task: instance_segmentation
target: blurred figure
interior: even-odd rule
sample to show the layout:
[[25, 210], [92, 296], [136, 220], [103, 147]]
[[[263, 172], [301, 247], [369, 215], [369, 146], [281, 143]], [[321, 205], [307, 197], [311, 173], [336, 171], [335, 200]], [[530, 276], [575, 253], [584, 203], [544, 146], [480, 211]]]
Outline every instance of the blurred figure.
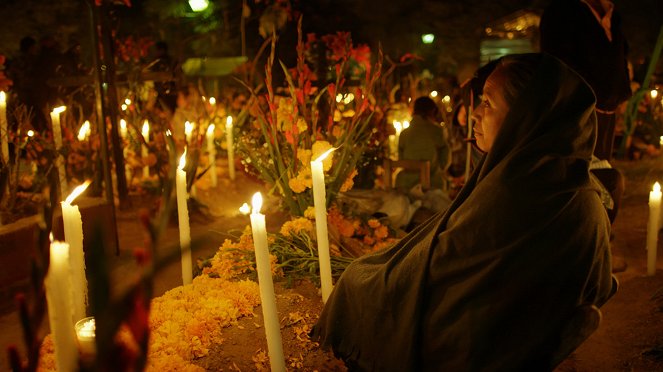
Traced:
[[[414, 104], [413, 117], [409, 127], [401, 132], [398, 143], [399, 159], [406, 160], [425, 160], [430, 161], [430, 172], [431, 188], [441, 189], [445, 186], [446, 172], [451, 160], [451, 149], [448, 143], [446, 134], [442, 126], [438, 125], [440, 112], [435, 102], [427, 96], [416, 98]], [[396, 176], [396, 187], [400, 189], [409, 190], [419, 182], [419, 172], [403, 171]]]
[[579, 73], [587, 82], [593, 90], [597, 98], [596, 106], [598, 126], [598, 136], [594, 154], [600, 159], [611, 160], [614, 140], [615, 124], [615, 111], [618, 105], [628, 99], [631, 94], [627, 63], [627, 43], [622, 32], [621, 19], [614, 9], [614, 4], [609, 0], [553, 0], [542, 15], [540, 26], [541, 50], [560, 59]]

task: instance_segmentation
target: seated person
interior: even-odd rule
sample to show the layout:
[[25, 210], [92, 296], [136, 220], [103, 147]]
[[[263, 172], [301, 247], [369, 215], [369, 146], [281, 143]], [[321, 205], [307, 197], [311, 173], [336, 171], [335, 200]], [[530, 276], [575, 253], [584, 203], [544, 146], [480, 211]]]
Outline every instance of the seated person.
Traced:
[[355, 260], [340, 277], [312, 333], [313, 339], [332, 349], [350, 367], [357, 370], [406, 371], [422, 370], [451, 371], [473, 370], [526, 371], [553, 370], [563, 345], [560, 341], [562, 330], [581, 307], [602, 306], [612, 293], [611, 267], [609, 247], [610, 225], [595, 184], [590, 177], [589, 166], [596, 137], [595, 97], [590, 87], [578, 75], [555, 58], [545, 54], [526, 54], [504, 57], [487, 79], [481, 104], [473, 111], [477, 144], [485, 153], [469, 180], [446, 212], [435, 216], [390, 248]]
[[[398, 142], [399, 160], [425, 160], [430, 161], [430, 174], [431, 188], [438, 189], [444, 188], [445, 174], [451, 160], [451, 151], [443, 128], [438, 124], [439, 110], [435, 102], [425, 95], [416, 99], [414, 103], [413, 118], [409, 127], [401, 132]], [[407, 191], [419, 183], [419, 171], [402, 171], [397, 174], [395, 186], [399, 189]]]

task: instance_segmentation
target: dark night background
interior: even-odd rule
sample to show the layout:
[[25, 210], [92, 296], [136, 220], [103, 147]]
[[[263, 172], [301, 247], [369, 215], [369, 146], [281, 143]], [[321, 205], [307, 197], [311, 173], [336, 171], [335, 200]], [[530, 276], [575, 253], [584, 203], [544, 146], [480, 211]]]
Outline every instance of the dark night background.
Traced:
[[[290, 19], [280, 31], [279, 57], [291, 66], [294, 56], [293, 44], [296, 40], [296, 14], [303, 15], [304, 31], [322, 34], [340, 31], [351, 31], [354, 43], [367, 43], [374, 52], [380, 44], [386, 54], [394, 60], [405, 53], [415, 53], [425, 58], [420, 67], [427, 68], [435, 73], [456, 75], [466, 66], [476, 67], [479, 62], [479, 45], [487, 25], [519, 10], [529, 10], [540, 13], [550, 0], [418, 0], [396, 1], [372, 0], [291, 0]], [[167, 41], [171, 47], [171, 53], [180, 60], [195, 56], [211, 56], [216, 57], [240, 55], [240, 22], [242, 7], [242, 0], [210, 0], [210, 7], [202, 13], [193, 13], [186, 0], [131, 0], [132, 7], [118, 5], [113, 7], [117, 37], [135, 36]], [[89, 59], [89, 47], [91, 43], [89, 11], [85, 0], [0, 0], [0, 52], [10, 59], [18, 53], [19, 40], [26, 35], [37, 39], [48, 34], [57, 38], [63, 51], [77, 41], [83, 46], [83, 57]], [[663, 0], [614, 0], [616, 9], [622, 16], [626, 35], [630, 45], [630, 60], [637, 65], [643, 62], [652, 51], [663, 19]], [[260, 18], [274, 1], [246, 0], [251, 13], [247, 20], [246, 33], [247, 56], [252, 57], [263, 40], [258, 31]], [[435, 33], [435, 42], [426, 46], [420, 41], [423, 33]]]

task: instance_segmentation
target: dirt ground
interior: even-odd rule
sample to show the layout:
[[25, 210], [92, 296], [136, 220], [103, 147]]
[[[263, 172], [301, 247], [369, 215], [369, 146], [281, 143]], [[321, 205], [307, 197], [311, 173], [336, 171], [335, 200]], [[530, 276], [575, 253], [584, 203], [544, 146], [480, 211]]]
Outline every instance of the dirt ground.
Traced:
[[[651, 184], [657, 180], [663, 181], [663, 159], [646, 159], [635, 162], [615, 161], [615, 166], [623, 172], [626, 178], [626, 192], [621, 210], [613, 227], [613, 265], [620, 283], [619, 292], [601, 309], [603, 316], [599, 329], [566, 360], [558, 367], [557, 371], [663, 371], [663, 270], [663, 250], [659, 242], [658, 275], [646, 277], [646, 259], [645, 242], [648, 211], [647, 200]], [[286, 362], [289, 369], [328, 371], [344, 370], [343, 364], [328, 353], [321, 350], [305, 336], [315, 322], [323, 306], [317, 288], [308, 282], [298, 282], [291, 288], [285, 288], [284, 283], [277, 282], [275, 286]], [[256, 191], [268, 191], [256, 181], [241, 175], [236, 182], [222, 181], [216, 189], [199, 189], [199, 198], [208, 205], [213, 216], [211, 221], [196, 220], [192, 224], [192, 236], [205, 237], [205, 243], [194, 253], [195, 257], [209, 257], [227, 236], [227, 232], [243, 228], [249, 220], [237, 213], [237, 208]], [[269, 366], [261, 310], [259, 306], [254, 310], [255, 316], [241, 319], [238, 324], [223, 330], [224, 341], [213, 349], [209, 355], [194, 362], [210, 371], [227, 371], [268, 370]], [[116, 284], [122, 287], [122, 278], [132, 271], [131, 250], [142, 243], [145, 235], [137, 222], [136, 211], [121, 211], [118, 217], [120, 235], [121, 256], [112, 258]], [[15, 311], [0, 316], [0, 348], [5, 349], [8, 345], [20, 343], [21, 335]], [[155, 296], [181, 284], [179, 263], [175, 263], [158, 274], [155, 283]], [[285, 217], [273, 205], [266, 205], [269, 230], [276, 230]], [[171, 225], [166, 232], [161, 249], [167, 250], [177, 240], [177, 228]], [[8, 368], [4, 351], [0, 356], [0, 372]]]

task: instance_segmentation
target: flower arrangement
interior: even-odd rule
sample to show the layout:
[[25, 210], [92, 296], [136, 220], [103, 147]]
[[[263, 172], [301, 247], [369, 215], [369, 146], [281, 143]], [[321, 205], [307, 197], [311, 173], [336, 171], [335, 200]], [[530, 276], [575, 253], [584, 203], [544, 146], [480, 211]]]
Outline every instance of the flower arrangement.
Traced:
[[[331, 147], [337, 149], [324, 162], [324, 169], [326, 173], [327, 203], [334, 199], [338, 193], [351, 187], [359, 159], [370, 141], [372, 116], [375, 107], [371, 102], [374, 87], [379, 77], [381, 66], [379, 58], [375, 68], [362, 64], [364, 73], [360, 86], [347, 87], [345, 75], [352, 64], [358, 65], [353, 54], [363, 62], [367, 62], [367, 48], [361, 47], [359, 53], [353, 46], [349, 34], [326, 38], [332, 47], [335, 74], [334, 81], [319, 89], [313, 86], [313, 82], [324, 77], [314, 76], [306, 61], [307, 45], [302, 41], [301, 22], [300, 18], [297, 51], [297, 67], [290, 69], [280, 62], [287, 84], [284, 95], [277, 95], [273, 82], [273, 67], [276, 38], [272, 36], [270, 53], [265, 70], [265, 94], [245, 83], [252, 96], [247, 112], [239, 117], [245, 121], [241, 127], [242, 135], [237, 147], [248, 169], [253, 171], [283, 197], [284, 207], [294, 216], [301, 216], [312, 203], [311, 176], [310, 162]], [[352, 99], [337, 99], [338, 94]], [[315, 40], [314, 36], [309, 36], [310, 41]]]

